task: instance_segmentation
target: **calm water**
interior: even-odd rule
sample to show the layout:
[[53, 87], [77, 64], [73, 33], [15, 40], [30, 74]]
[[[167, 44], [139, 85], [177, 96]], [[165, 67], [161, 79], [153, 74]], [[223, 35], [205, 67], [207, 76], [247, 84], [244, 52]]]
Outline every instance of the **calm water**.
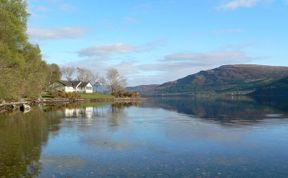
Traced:
[[288, 102], [257, 102], [249, 99], [239, 100], [231, 100], [221, 99], [207, 100], [175, 98], [146, 99], [140, 104], [133, 105], [127, 104], [110, 104], [94, 106], [90, 104], [60, 106], [56, 107], [43, 106], [33, 108], [31, 112], [25, 114], [17, 112], [0, 116], [0, 177], [45, 177], [49, 178], [68, 177], [220, 177], [262, 177], [288, 177]]

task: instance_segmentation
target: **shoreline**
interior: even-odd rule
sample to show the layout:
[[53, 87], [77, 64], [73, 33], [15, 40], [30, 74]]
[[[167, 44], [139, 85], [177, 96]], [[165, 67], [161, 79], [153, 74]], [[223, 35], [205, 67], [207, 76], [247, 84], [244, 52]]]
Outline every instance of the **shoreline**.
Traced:
[[141, 101], [141, 98], [100, 98], [86, 99], [80, 98], [76, 99], [66, 98], [50, 98], [48, 99], [29, 100], [23, 101], [8, 102], [2, 103], [0, 105], [0, 114], [4, 113], [11, 112], [20, 108], [20, 106], [27, 105], [32, 106], [42, 104], [57, 104], [61, 103], [65, 104], [68, 103], [87, 102], [101, 103], [103, 102], [120, 103], [124, 103], [137, 102]]

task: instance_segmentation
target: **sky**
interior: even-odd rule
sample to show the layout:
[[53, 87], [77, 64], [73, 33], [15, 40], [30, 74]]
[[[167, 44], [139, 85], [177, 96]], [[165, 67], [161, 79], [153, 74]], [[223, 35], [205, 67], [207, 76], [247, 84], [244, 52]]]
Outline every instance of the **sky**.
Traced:
[[27, 32], [31, 42], [40, 46], [43, 57], [48, 63], [55, 63], [61, 66], [71, 66], [87, 68], [105, 77], [107, 69], [115, 68], [128, 79], [128, 86], [148, 84], [157, 84], [178, 79], [197, 72], [229, 64], [255, 64], [281, 66], [288, 66], [288, 0], [161, 0], [37, 0], [28, 0], [29, 18]]

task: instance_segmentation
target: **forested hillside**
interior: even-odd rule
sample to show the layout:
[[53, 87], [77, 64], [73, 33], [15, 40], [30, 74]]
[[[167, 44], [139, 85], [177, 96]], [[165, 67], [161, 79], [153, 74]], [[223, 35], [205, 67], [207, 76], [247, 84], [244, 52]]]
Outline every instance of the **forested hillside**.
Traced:
[[252, 96], [257, 97], [273, 97], [277, 98], [282, 97], [283, 99], [287, 97], [288, 95], [288, 77], [287, 77], [280, 80], [274, 82], [268, 85], [261, 87], [257, 88], [257, 90], [251, 94]]
[[31, 98], [38, 98], [50, 81], [59, 79], [59, 69], [57, 65], [49, 65], [44, 61], [42, 59], [40, 49], [38, 46], [30, 43], [26, 32], [27, 26], [27, 20], [29, 15], [27, 11], [26, 0], [0, 0], [0, 99], [8, 99]]

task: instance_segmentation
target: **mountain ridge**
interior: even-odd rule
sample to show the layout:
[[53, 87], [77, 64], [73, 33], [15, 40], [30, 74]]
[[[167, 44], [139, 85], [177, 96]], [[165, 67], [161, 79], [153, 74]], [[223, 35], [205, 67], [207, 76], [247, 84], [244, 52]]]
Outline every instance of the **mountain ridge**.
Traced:
[[197, 72], [199, 73], [192, 74], [174, 81], [166, 82], [162, 84], [158, 85], [146, 85], [139, 90], [139, 86], [133, 87], [129, 87], [128, 90], [132, 91], [136, 91], [145, 96], [150, 95], [183, 95], [187, 94], [191, 95], [204, 94], [245, 94], [250, 93], [254, 91], [258, 88], [269, 84], [273, 82], [282, 78], [288, 77], [288, 67], [280, 66], [257, 65], [255, 64], [237, 64], [233, 65], [224, 65], [213, 69]]

